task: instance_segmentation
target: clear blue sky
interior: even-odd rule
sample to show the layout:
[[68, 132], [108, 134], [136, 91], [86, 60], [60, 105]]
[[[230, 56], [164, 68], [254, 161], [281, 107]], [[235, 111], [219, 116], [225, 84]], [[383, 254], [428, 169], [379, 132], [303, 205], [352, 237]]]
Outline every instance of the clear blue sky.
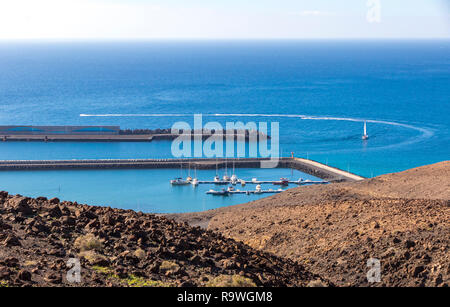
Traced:
[[[450, 0], [274, 0], [0, 0], [0, 39], [68, 39], [99, 38], [110, 39], [163, 38], [261, 38], [401, 38], [450, 38]], [[371, 23], [367, 22], [367, 12], [376, 2], [380, 3], [380, 22]]]

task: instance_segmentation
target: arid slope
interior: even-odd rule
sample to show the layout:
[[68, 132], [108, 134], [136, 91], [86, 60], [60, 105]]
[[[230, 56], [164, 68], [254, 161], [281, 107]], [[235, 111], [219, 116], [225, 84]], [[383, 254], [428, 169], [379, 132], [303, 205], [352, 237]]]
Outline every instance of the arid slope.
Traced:
[[[358, 182], [333, 184], [325, 186], [300, 187], [274, 196], [242, 205], [205, 212], [174, 217], [197, 224], [209, 222], [209, 229], [218, 231], [228, 237], [244, 242], [257, 249], [271, 252], [300, 262], [313, 272], [319, 274], [340, 286], [363, 286], [374, 285], [397, 286], [449, 286], [450, 262], [449, 248], [450, 238], [450, 161], [409, 170], [401, 173], [386, 175]], [[368, 258], [380, 259], [382, 267], [382, 283], [368, 284], [366, 276]]]
[[[35, 199], [9, 195], [5, 192], [0, 192], [0, 286], [215, 286], [219, 285], [240, 286], [307, 286], [310, 282], [328, 285], [326, 281], [306, 271], [303, 266], [289, 259], [283, 259], [268, 253], [256, 250], [219, 234], [171, 221], [163, 217], [123, 210], [100, 207], [94, 207], [68, 202], [61, 202], [57, 199], [48, 200], [44, 198]], [[78, 258], [81, 263], [81, 283], [72, 283], [66, 277], [71, 266], [67, 264], [70, 258]]]

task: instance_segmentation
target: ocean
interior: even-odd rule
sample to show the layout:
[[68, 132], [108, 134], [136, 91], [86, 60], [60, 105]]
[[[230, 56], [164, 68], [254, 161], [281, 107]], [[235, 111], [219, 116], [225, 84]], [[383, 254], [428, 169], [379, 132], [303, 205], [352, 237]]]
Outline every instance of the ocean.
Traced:
[[[193, 114], [203, 114], [203, 122], [216, 121], [224, 125], [229, 121], [256, 122], [278, 122], [280, 127], [280, 153], [284, 156], [293, 155], [319, 161], [367, 177], [371, 177], [450, 159], [450, 40], [396, 41], [391, 40], [333, 41], [157, 41], [113, 42], [0, 42], [0, 125], [119, 125], [123, 128], [169, 128], [177, 121], [193, 122]], [[134, 143], [15, 143], [1, 142], [0, 147], [0, 160], [40, 159], [145, 158], [171, 158], [171, 142]], [[25, 194], [60, 195], [63, 199], [89, 201], [121, 207], [115, 193], [108, 193], [108, 189], [64, 194], [65, 186], [73, 186], [73, 180], [82, 182], [89, 172], [1, 172], [0, 189]], [[167, 197], [158, 201], [148, 201], [147, 212], [167, 212], [181, 210], [176, 205], [173, 210], [163, 210], [187, 197], [191, 199], [183, 212], [199, 210], [198, 199], [189, 193], [175, 193], [167, 189]], [[136, 172], [135, 178], [144, 181], [148, 174], [148, 186], [158, 182], [177, 175], [178, 170], [167, 170], [170, 174]], [[150, 200], [155, 195], [145, 189], [132, 199], [137, 190], [127, 184], [121, 191], [129, 194], [130, 202], [121, 206], [133, 207], [147, 195]], [[97, 172], [96, 176], [124, 182], [132, 181], [133, 171]], [[237, 197], [225, 203], [202, 194], [206, 208], [245, 202], [249, 198]], [[369, 141], [361, 141], [363, 121], [367, 121]], [[58, 193], [45, 192], [50, 189], [58, 189]], [[52, 181], [51, 188], [42, 182]], [[87, 187], [80, 183], [80, 190]], [[273, 176], [283, 175], [281, 171]]]

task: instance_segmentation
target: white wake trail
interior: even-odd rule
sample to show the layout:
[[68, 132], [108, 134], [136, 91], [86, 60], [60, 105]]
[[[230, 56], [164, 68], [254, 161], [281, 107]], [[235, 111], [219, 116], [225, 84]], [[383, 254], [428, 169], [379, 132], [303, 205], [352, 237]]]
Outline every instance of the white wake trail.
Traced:
[[[237, 113], [216, 113], [214, 114], [200, 114], [204, 117], [259, 117], [282, 118], [298, 118], [302, 120], [314, 120], [337, 121], [363, 122], [395, 126], [410, 129], [420, 132], [420, 135], [400, 143], [381, 147], [382, 148], [396, 147], [415, 143], [431, 137], [434, 135], [434, 131], [430, 129], [407, 124], [390, 121], [356, 118], [339, 117], [319, 116], [296, 114], [267, 114], [251, 113], [247, 114]], [[182, 113], [166, 114], [151, 113], [149, 114], [80, 114], [80, 117], [189, 117], [194, 114], [180, 114]]]

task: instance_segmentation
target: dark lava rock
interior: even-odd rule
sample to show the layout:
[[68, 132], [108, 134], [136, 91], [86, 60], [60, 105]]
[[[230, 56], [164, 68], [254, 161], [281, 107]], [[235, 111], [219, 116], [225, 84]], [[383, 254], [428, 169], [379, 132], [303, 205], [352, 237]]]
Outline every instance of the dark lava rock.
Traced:
[[12, 197], [8, 202], [8, 204], [14, 212], [19, 213], [21, 213], [25, 215], [29, 215], [33, 213], [33, 211], [29, 205], [28, 203], [29, 199], [25, 197]]
[[42, 198], [34, 200], [20, 196], [11, 197], [4, 193], [0, 197], [0, 279], [14, 286], [74, 286], [62, 277], [75, 265], [68, 259], [77, 258], [82, 271], [82, 282], [78, 286], [129, 286], [131, 282], [140, 285], [160, 283], [164, 285], [189, 287], [196, 286], [204, 286], [213, 278], [238, 274], [259, 286], [305, 286], [309, 281], [320, 279], [317, 275], [312, 274], [296, 262], [258, 251], [219, 234], [172, 221], [164, 217], [124, 210], [96, 207]]
[[61, 201], [57, 198], [53, 198], [48, 201], [52, 204], [59, 204], [60, 202]]
[[31, 281], [32, 274], [28, 271], [26, 270], [23, 270], [19, 271], [18, 275], [18, 279], [22, 280], [23, 281]]
[[20, 240], [15, 235], [11, 234], [9, 234], [0, 244], [1, 245], [7, 247], [17, 246], [21, 246]]

